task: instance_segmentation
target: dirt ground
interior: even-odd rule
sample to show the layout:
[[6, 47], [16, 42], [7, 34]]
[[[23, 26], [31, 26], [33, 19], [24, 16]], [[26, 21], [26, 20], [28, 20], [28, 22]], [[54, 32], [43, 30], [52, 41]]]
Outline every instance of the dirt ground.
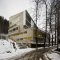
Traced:
[[[51, 51], [51, 48], [44, 48], [42, 49], [38, 49], [30, 52], [21, 57], [15, 60], [47, 60], [45, 56], [44, 57], [44, 53]], [[48, 60], [50, 60], [49, 58]]]

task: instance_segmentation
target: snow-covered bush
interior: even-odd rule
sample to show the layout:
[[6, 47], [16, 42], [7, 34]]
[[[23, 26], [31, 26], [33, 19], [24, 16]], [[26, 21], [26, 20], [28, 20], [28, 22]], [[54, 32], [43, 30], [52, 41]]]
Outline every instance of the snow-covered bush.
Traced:
[[[2, 39], [0, 39], [0, 54], [5, 53], [11, 53], [15, 51], [15, 50], [12, 43], [13, 43], [13, 41], [9, 39], [7, 40], [9, 41]], [[16, 43], [14, 41], [16, 48], [17, 50], [18, 48], [18, 47]]]

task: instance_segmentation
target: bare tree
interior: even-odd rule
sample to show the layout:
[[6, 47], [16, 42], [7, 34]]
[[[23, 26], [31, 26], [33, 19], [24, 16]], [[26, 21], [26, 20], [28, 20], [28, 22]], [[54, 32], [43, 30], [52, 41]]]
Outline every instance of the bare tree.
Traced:
[[[36, 6], [36, 24], [37, 26], [38, 16], [38, 10], [40, 7], [38, 6], [45, 5], [46, 10], [45, 13], [46, 14], [45, 17], [46, 17], [45, 20], [46, 21], [45, 26], [45, 34], [46, 32], [44, 43], [44, 48], [46, 44], [46, 42], [48, 39], [48, 15], [49, 11], [48, 13], [48, 7], [49, 3], [47, 3], [47, 0], [35, 0]], [[37, 47], [37, 43], [38, 43], [36, 38], [36, 49]], [[37, 28], [36, 31], [37, 33]], [[39, 4], [40, 3], [42, 4]], [[49, 41], [50, 43], [50, 40]]]

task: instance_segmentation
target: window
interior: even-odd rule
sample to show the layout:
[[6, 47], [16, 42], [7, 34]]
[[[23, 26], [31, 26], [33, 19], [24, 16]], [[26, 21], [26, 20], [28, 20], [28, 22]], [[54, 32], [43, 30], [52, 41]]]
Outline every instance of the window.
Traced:
[[20, 40], [23, 40], [23, 38], [20, 38]]
[[18, 27], [17, 27], [13, 29], [8, 32], [12, 32], [19, 29], [18, 28]]
[[31, 27], [31, 21], [30, 23], [27, 19], [26, 21], [26, 25], [29, 27]]
[[26, 25], [29, 27], [31, 27], [31, 18], [28, 13], [27, 15], [26, 13]]
[[18, 27], [16, 27], [15, 30], [18, 30]]
[[15, 28], [12, 30], [15, 31]]
[[24, 31], [24, 33], [27, 33], [27, 31]]
[[17, 38], [18, 42], [20, 40], [23, 40], [23, 38]]
[[13, 31], [18, 30], [18, 27], [17, 27], [13, 29]]
[[18, 37], [17, 40], [20, 40]]

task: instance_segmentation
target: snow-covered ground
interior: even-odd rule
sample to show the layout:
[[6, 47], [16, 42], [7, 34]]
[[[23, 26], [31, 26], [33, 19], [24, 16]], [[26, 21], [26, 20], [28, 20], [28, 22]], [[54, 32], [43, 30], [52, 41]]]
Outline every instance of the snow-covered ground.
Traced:
[[0, 60], [3, 59], [3, 60], [7, 60], [16, 58], [20, 57], [29, 52], [35, 49], [27, 48], [25, 49], [19, 49], [15, 52], [9, 53], [0, 54]]
[[60, 55], [57, 53], [48, 53], [47, 56], [52, 60], [60, 60]]
[[0, 60], [3, 60], [1, 59], [6, 60], [7, 60], [17, 56], [20, 56], [25, 54], [35, 49], [30, 48], [20, 49], [19, 49], [18, 45], [14, 42], [16, 47], [16, 51], [14, 48], [12, 42], [13, 44], [13, 41], [9, 39], [8, 41], [6, 40], [0, 39]]
[[54, 52], [48, 53], [48, 52], [44, 54], [44, 55], [46, 59], [47, 60], [60, 60], [60, 54]]
[[[13, 47], [13, 43], [12, 45], [13, 41], [9, 39], [8, 41], [3, 39], [0, 39], [0, 54], [3, 54], [7, 52], [14, 52], [15, 50]], [[14, 42], [17, 49], [18, 49], [18, 47], [15, 42]]]
[[[16, 47], [16, 51], [13, 46], [13, 41], [9, 39], [8, 41], [6, 40], [0, 39], [0, 60], [9, 60], [13, 59], [18, 58], [33, 50], [36, 50], [32, 48], [29, 48], [19, 49], [18, 45], [14, 42]], [[60, 60], [60, 55], [58, 53], [52, 52], [51, 53], [47, 52], [44, 54], [44, 55], [46, 59], [47, 60], [51, 59], [52, 60]], [[43, 49], [41, 48], [43, 47], [39, 48], [39, 49]], [[42, 60], [41, 57], [40, 60]]]

